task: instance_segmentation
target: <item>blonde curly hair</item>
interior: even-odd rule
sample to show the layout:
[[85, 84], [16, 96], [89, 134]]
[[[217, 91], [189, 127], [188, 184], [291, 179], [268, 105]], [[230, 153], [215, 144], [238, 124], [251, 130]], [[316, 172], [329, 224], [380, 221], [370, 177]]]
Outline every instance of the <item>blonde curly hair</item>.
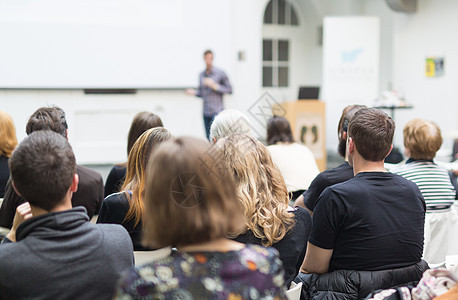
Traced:
[[233, 176], [236, 184], [236, 190], [238, 198], [245, 210], [245, 227], [244, 231], [232, 233], [231, 236], [236, 237], [250, 229], [256, 237], [262, 239], [262, 246], [271, 246], [283, 239], [286, 234], [291, 230], [294, 225], [294, 214], [287, 211], [289, 198], [286, 186], [283, 178], [279, 170], [272, 161], [271, 156], [268, 150], [262, 143], [246, 134], [234, 134], [221, 139], [217, 142], [217, 146], [222, 150], [223, 156], [233, 172]]

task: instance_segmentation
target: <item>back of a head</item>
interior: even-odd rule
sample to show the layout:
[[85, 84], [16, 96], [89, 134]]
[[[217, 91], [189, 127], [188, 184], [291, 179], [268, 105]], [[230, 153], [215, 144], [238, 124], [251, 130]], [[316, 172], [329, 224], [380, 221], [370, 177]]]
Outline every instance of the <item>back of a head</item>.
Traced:
[[14, 123], [12, 118], [9, 114], [4, 111], [0, 110], [0, 156], [10, 157], [13, 151], [18, 144], [16, 134]]
[[127, 155], [129, 153], [133, 146], [135, 142], [140, 136], [143, 133], [147, 130], [151, 128], [159, 127], [163, 127], [162, 121], [160, 117], [150, 112], [144, 111], [136, 114], [133, 120], [129, 131], [128, 136]]
[[57, 107], [42, 107], [35, 111], [30, 117], [26, 125], [26, 132], [29, 136], [32, 132], [44, 130], [49, 130], [55, 132], [59, 134], [65, 138], [67, 138], [67, 130], [68, 128], [65, 116], [65, 112], [61, 108]]
[[[127, 165], [126, 176], [123, 186], [121, 190], [125, 191], [131, 198], [129, 204], [130, 208], [125, 218], [126, 221], [134, 217], [136, 224], [139, 222], [143, 208], [143, 195], [145, 184], [145, 172], [148, 161], [155, 148], [161, 143], [166, 141], [172, 138], [171, 133], [166, 129], [162, 127], [155, 127], [147, 130], [136, 140], [129, 154]], [[126, 191], [131, 191], [131, 194]]]
[[157, 147], [151, 157], [147, 168], [143, 218], [144, 243], [153, 247], [174, 246], [182, 246], [201, 243], [225, 237], [228, 233], [237, 230], [243, 222], [243, 215], [239, 202], [235, 200], [235, 187], [228, 168], [221, 156], [219, 150], [205, 141], [195, 138], [183, 137], [164, 142]]
[[352, 139], [359, 154], [367, 161], [383, 161], [389, 153], [391, 149], [395, 127], [393, 120], [384, 112], [375, 108], [364, 108], [357, 111], [349, 123], [348, 130], [348, 136]]
[[[222, 150], [223, 156], [229, 165], [236, 183], [237, 197], [244, 207], [246, 220], [246, 227], [251, 230], [259, 238], [263, 239], [263, 244], [269, 246], [281, 240], [291, 227], [294, 221], [292, 215], [287, 212], [288, 201], [289, 201], [287, 189], [283, 178], [279, 170], [272, 161], [271, 156], [267, 148], [259, 141], [245, 134], [232, 134], [218, 141], [217, 146]], [[267, 225], [262, 228], [258, 225], [261, 223]]]
[[274, 116], [269, 119], [267, 126], [267, 141], [268, 145], [277, 144], [275, 143], [283, 142], [290, 143], [294, 142], [290, 125], [289, 121], [285, 118], [281, 116]]
[[231, 109], [227, 109], [220, 112], [214, 119], [211, 126], [210, 131], [210, 141], [216, 141], [222, 138], [231, 134], [239, 133], [243, 133], [251, 135], [251, 127], [250, 123], [245, 115], [239, 111]]
[[76, 172], [76, 161], [71, 147], [67, 140], [57, 133], [50, 131], [40, 131], [32, 133], [22, 141], [14, 152], [9, 161], [9, 165], [11, 173], [11, 177], [14, 185], [23, 198], [28, 201], [31, 205], [42, 208], [49, 211], [63, 200], [72, 183], [73, 177]]
[[364, 105], [360, 105], [354, 104], [356, 105], [350, 105], [345, 107], [343, 111], [340, 119], [338, 125], [338, 130], [337, 128], [339, 142], [338, 149], [338, 153], [343, 157], [345, 157], [346, 149], [346, 139], [343, 133], [347, 132], [349, 123], [356, 112], [363, 108], [368, 108]]
[[408, 149], [411, 158], [416, 159], [432, 160], [435, 157], [436, 153], [440, 148], [442, 144], [443, 140], [441, 135], [441, 131], [438, 125], [434, 122], [421, 119], [413, 119], [406, 124], [403, 130], [404, 140], [404, 145], [406, 149]]

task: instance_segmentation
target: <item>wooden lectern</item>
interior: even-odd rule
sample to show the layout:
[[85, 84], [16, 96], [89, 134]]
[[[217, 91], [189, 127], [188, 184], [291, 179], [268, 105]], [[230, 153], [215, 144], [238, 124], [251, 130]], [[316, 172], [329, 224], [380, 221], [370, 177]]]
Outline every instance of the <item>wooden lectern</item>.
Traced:
[[296, 142], [306, 145], [313, 153], [320, 171], [324, 171], [326, 169], [327, 157], [325, 143], [325, 103], [318, 100], [307, 100], [309, 99], [290, 102], [284, 102], [280, 104], [282, 108], [274, 108], [274, 112], [282, 111], [285, 113], [284, 116], [290, 123], [294, 138]]

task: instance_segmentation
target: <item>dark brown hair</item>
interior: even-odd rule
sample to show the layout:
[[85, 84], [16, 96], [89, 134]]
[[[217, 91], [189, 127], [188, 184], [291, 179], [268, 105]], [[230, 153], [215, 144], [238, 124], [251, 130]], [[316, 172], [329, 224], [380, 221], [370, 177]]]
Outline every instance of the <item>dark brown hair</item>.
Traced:
[[338, 153], [343, 157], [345, 157], [346, 151], [346, 138], [343, 138], [343, 133], [348, 131], [348, 126], [351, 120], [355, 113], [361, 109], [367, 107], [364, 105], [350, 105], [346, 107], [345, 107], [343, 111], [340, 119], [338, 125], [338, 130], [337, 128], [339, 142], [338, 147]]
[[207, 54], [212, 54], [213, 56], [213, 52], [210, 50], [208, 49], [204, 51], [204, 56], [203, 54], [204, 58]]
[[62, 201], [72, 183], [73, 177], [76, 172], [76, 161], [71, 147], [67, 140], [57, 133], [50, 131], [44, 131], [40, 130], [32, 133], [20, 143], [9, 160], [9, 164], [12, 180], [16, 188], [23, 198], [32, 205], [49, 211]]
[[144, 200], [145, 208], [143, 212], [144, 244], [154, 247], [179, 246], [202, 243], [224, 237], [230, 232], [239, 230], [243, 223], [243, 211], [239, 201], [236, 201], [235, 185], [228, 167], [222, 158], [218, 148], [203, 140], [189, 137], [184, 137], [164, 142], [157, 147], [151, 157], [147, 167], [145, 196]]
[[136, 114], [132, 122], [128, 135], [127, 153], [129, 156], [129, 153], [136, 140], [147, 130], [151, 128], [158, 127], [163, 127], [163, 124], [159, 116], [149, 112], [144, 111]]
[[443, 141], [441, 134], [441, 130], [437, 124], [433, 122], [421, 119], [413, 119], [406, 124], [403, 130], [404, 140], [404, 147], [410, 151], [410, 157], [414, 159], [419, 159], [432, 160], [436, 156], [436, 152], [440, 149]]
[[383, 161], [390, 151], [393, 139], [395, 129], [395, 125], [392, 119], [384, 112], [375, 108], [364, 108], [357, 111], [349, 123], [348, 132], [348, 136], [353, 139], [356, 148], [359, 154], [367, 161]]
[[293, 143], [294, 141], [289, 121], [285, 118], [281, 116], [274, 116], [268, 120], [267, 129], [267, 144], [270, 145], [275, 144], [279, 142]]
[[65, 112], [61, 108], [57, 107], [43, 107], [38, 109], [30, 116], [28, 121], [26, 125], [26, 132], [29, 136], [33, 131], [48, 130], [55, 132], [59, 134], [65, 138], [67, 138], [67, 131], [68, 127], [65, 116]]

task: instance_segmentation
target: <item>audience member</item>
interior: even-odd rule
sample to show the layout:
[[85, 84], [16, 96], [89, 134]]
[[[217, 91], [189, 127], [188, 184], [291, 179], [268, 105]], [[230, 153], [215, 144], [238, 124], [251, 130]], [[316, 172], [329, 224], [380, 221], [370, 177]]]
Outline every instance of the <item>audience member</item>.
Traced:
[[286, 118], [279, 116], [274, 116], [268, 121], [267, 128], [267, 142], [269, 151], [272, 157], [273, 162], [277, 165], [285, 181], [288, 190], [292, 195], [292, 200], [294, 200], [303, 193], [307, 189], [314, 178], [320, 173], [314, 156], [311, 150], [304, 145], [294, 142], [291, 129], [289, 122]]
[[211, 125], [210, 132], [210, 141], [216, 143], [220, 139], [231, 134], [238, 133], [245, 133], [251, 136], [251, 125], [246, 116], [242, 112], [232, 109], [225, 109], [216, 115]]
[[122, 187], [121, 192], [109, 195], [103, 202], [98, 217], [97, 223], [108, 223], [121, 224], [129, 232], [134, 246], [134, 250], [149, 250], [141, 245], [142, 222], [141, 217], [144, 205], [143, 203], [145, 184], [145, 172], [148, 160], [157, 145], [173, 137], [168, 130], [162, 127], [155, 127], [147, 130], [140, 136], [132, 147], [128, 158], [126, 179]]
[[[80, 206], [84, 206], [90, 219], [98, 213], [103, 197], [103, 180], [101, 174], [86, 167], [77, 165], [77, 173], [79, 177], [78, 190], [73, 194], [72, 201], [73, 207]], [[56, 107], [43, 107], [35, 111], [30, 117], [26, 126], [26, 132], [29, 136], [32, 132], [44, 130], [50, 130], [59, 134], [68, 140], [68, 128], [65, 116], [65, 112], [60, 108]], [[19, 205], [25, 202], [23, 198], [15, 192], [10, 181], [8, 181], [5, 191], [4, 200], [0, 209], [0, 226], [4, 227], [11, 228], [13, 221], [16, 209]]]
[[345, 162], [335, 168], [327, 170], [321, 173], [313, 180], [308, 189], [300, 196], [299, 196], [295, 202], [296, 206], [307, 208], [311, 212], [313, 213], [318, 198], [325, 188], [332, 185], [346, 181], [354, 177], [353, 168], [349, 165], [346, 148], [347, 142], [347, 132], [349, 123], [356, 112], [365, 107], [364, 105], [350, 105], [346, 107], [345, 106], [338, 124], [338, 140], [339, 138], [338, 151], [339, 155], [345, 158]]
[[392, 171], [417, 184], [425, 199], [426, 205], [425, 230], [425, 239], [423, 257], [428, 263], [435, 264], [444, 263], [446, 255], [458, 254], [458, 242], [456, 238], [457, 218], [455, 213], [451, 209], [456, 197], [456, 192], [447, 170], [435, 164], [433, 160], [441, 146], [443, 142], [440, 129], [435, 123], [421, 119], [413, 119], [406, 124], [403, 131], [404, 137], [405, 154], [408, 159], [405, 165]]
[[[136, 114], [132, 122], [128, 135], [127, 152], [128, 156], [135, 142], [142, 133], [151, 128], [159, 127], [163, 127], [163, 123], [159, 116], [149, 112], [144, 111]], [[127, 162], [113, 166], [109, 173], [105, 183], [105, 198], [109, 195], [114, 193], [118, 193], [123, 185], [126, 174], [126, 168]]]
[[173, 253], [167, 258], [147, 264], [125, 273], [119, 283], [115, 299], [138, 299], [143, 298], [162, 299], [286, 299], [283, 284], [283, 267], [276, 250], [263, 248], [255, 245], [245, 245], [225, 238], [229, 232], [237, 231], [243, 221], [241, 204], [235, 200], [235, 186], [227, 166], [220, 156], [218, 151], [210, 151], [208, 142], [192, 138], [179, 138], [159, 144], [150, 158], [146, 173], [145, 208], [143, 212], [144, 228], [144, 241], [151, 247], [177, 246], [178, 252]]
[[306, 249], [306, 244], [311, 228], [311, 216], [305, 209], [288, 207], [289, 199], [287, 189], [281, 173], [274, 164], [266, 147], [259, 141], [245, 134], [233, 134], [218, 141], [217, 145], [223, 152], [223, 157], [228, 163], [233, 174], [236, 184], [237, 197], [244, 207], [245, 221], [245, 226], [238, 232], [233, 233], [236, 241], [274, 247], [278, 250], [285, 269], [285, 284], [288, 286], [297, 274], [304, 257]]
[[84, 206], [72, 208], [71, 196], [78, 189], [78, 179], [75, 158], [71, 147], [66, 139], [53, 131], [39, 131], [30, 134], [15, 150], [9, 162], [14, 189], [28, 201], [18, 207], [12, 229], [0, 246], [0, 294], [2, 299], [111, 299], [117, 279], [122, 271], [133, 265], [132, 243], [125, 229], [117, 225], [97, 225], [90, 222]]
[[348, 126], [347, 141], [347, 152], [349, 163], [353, 166], [355, 177], [345, 182], [326, 188], [320, 196], [314, 211], [313, 225], [308, 244], [306, 256], [297, 279], [304, 281], [304, 290], [311, 296], [323, 293], [334, 295], [348, 294], [350, 298], [364, 298], [371, 291], [411, 283], [415, 285], [427, 267], [427, 263], [421, 260], [423, 249], [423, 232], [425, 213], [425, 203], [420, 191], [414, 183], [396, 174], [388, 172], [384, 169], [384, 159], [391, 150], [395, 125], [391, 118], [382, 111], [372, 108], [363, 108], [355, 114]]
[[18, 143], [17, 141], [16, 132], [13, 120], [9, 114], [4, 111], [0, 110], [0, 198], [4, 197], [5, 188], [10, 175], [8, 164], [8, 160]]

